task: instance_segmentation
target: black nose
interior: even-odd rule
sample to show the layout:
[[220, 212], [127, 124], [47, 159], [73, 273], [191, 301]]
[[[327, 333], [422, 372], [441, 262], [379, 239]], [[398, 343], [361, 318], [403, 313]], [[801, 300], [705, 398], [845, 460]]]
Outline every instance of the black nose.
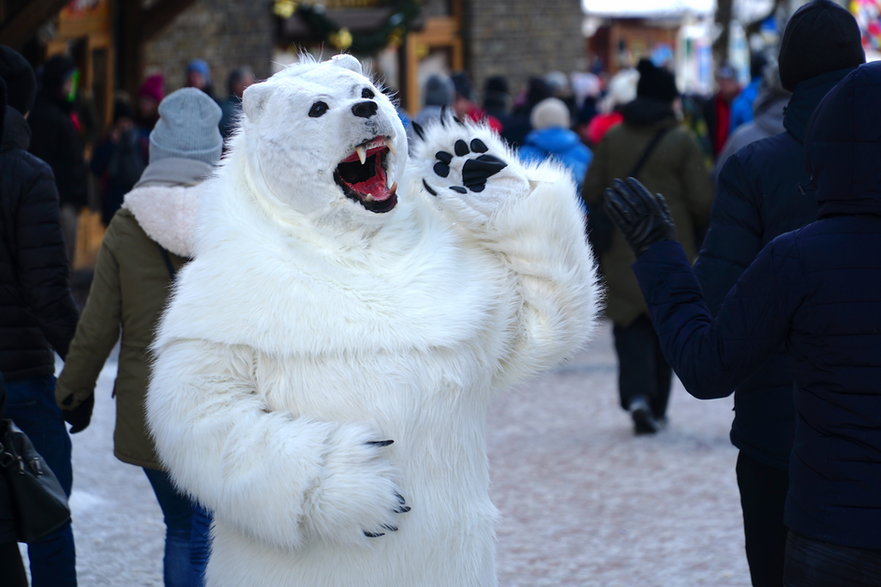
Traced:
[[355, 116], [365, 118], [369, 118], [373, 116], [377, 113], [378, 107], [376, 103], [372, 101], [364, 101], [356, 104], [352, 107], [352, 111]]

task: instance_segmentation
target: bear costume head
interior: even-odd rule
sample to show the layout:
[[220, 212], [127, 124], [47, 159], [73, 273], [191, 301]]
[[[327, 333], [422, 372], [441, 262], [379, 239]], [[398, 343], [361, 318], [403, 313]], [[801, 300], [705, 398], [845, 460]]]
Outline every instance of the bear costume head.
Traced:
[[364, 75], [357, 59], [349, 55], [338, 55], [327, 62], [307, 61], [287, 68], [265, 81], [250, 86], [244, 93], [240, 138], [248, 159], [249, 175], [257, 193], [275, 201], [276, 207], [289, 208], [304, 216], [315, 219], [342, 212], [364, 218], [393, 211], [397, 203], [396, 189], [407, 162], [407, 145], [405, 132], [392, 101]]

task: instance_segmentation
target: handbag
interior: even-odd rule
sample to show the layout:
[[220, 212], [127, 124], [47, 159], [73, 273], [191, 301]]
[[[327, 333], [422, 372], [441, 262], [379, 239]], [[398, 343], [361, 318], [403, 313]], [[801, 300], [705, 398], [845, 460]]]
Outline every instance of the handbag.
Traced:
[[27, 435], [8, 419], [0, 420], [0, 467], [3, 477], [9, 488], [13, 504], [17, 542], [33, 542], [47, 535], [70, 521], [71, 517], [67, 496], [56, 477], [43, 458], [36, 450]]
[[[604, 195], [599, 203], [590, 207], [587, 220], [588, 239], [596, 256], [600, 256], [611, 248], [615, 226], [605, 211]], [[655, 134], [644, 149], [628, 176], [636, 178], [662, 138], [673, 127], [664, 127]]]

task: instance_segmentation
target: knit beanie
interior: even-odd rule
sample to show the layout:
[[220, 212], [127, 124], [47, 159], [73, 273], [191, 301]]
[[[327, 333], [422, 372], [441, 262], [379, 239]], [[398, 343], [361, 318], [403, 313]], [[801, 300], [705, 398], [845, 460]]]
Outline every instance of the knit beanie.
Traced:
[[165, 158], [178, 158], [198, 160], [213, 165], [219, 160], [222, 152], [223, 142], [218, 126], [222, 112], [216, 102], [202, 91], [195, 88], [183, 88], [168, 95], [159, 105], [159, 119], [150, 135], [149, 157], [150, 163]]
[[679, 95], [673, 74], [665, 69], [655, 66], [653, 62], [648, 59], [641, 59], [637, 65], [637, 70], [639, 73], [639, 79], [637, 83], [637, 97], [654, 99], [669, 103], [674, 101]]
[[799, 8], [791, 17], [785, 28], [781, 42], [778, 62], [780, 75], [783, 87], [792, 92], [798, 83], [824, 73], [857, 66], [865, 62], [865, 55], [861, 41], [861, 34], [855, 19], [848, 10], [829, 0], [814, 0]]
[[451, 81], [448, 77], [440, 75], [432, 75], [425, 81], [423, 101], [425, 106], [448, 106], [452, 104], [455, 90]]
[[145, 78], [139, 90], [138, 95], [140, 97], [148, 97], [159, 103], [164, 99], [164, 77], [160, 74], [154, 74]]
[[193, 72], [197, 72], [203, 76], [206, 82], [211, 82], [210, 69], [206, 61], [199, 59], [192, 59], [188, 64], [186, 70], [187, 73]]
[[537, 130], [556, 127], [570, 128], [570, 114], [567, 106], [563, 101], [555, 97], [551, 97], [539, 102], [533, 109], [530, 115], [530, 122], [532, 127]]
[[31, 110], [35, 98], [36, 86], [35, 74], [31, 66], [21, 54], [6, 45], [0, 45], [0, 75], [6, 83], [6, 103], [23, 115]]

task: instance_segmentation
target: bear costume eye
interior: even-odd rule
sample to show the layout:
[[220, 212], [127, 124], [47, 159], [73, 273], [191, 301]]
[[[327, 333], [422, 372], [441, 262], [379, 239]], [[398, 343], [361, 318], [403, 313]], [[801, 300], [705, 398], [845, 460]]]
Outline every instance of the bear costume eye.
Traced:
[[315, 118], [320, 117], [326, 113], [329, 109], [329, 107], [326, 103], [322, 101], [318, 101], [312, 105], [308, 114], [310, 118], [311, 117]]
[[361, 93], [361, 97], [365, 99], [371, 99], [375, 97], [375, 95], [373, 91], [368, 88], [364, 88]]

